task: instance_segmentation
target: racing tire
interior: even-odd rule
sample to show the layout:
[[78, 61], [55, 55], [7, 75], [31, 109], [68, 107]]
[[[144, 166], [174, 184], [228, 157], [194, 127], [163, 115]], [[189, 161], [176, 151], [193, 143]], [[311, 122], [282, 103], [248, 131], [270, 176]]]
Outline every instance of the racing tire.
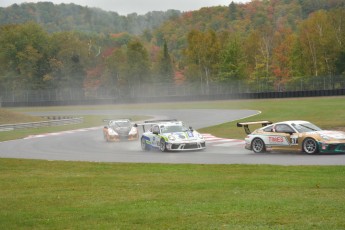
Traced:
[[161, 139], [159, 148], [161, 152], [167, 152], [166, 143], [164, 139]]
[[317, 141], [316, 143], [315, 139], [311, 138], [306, 138], [303, 142], [302, 147], [303, 151], [307, 154], [310, 155], [318, 153], [319, 151]]
[[109, 140], [107, 134], [102, 135], [104, 136], [104, 140], [107, 142], [109, 142]]
[[266, 151], [266, 147], [265, 144], [262, 139], [258, 138], [256, 138], [252, 141], [251, 146], [252, 150], [256, 153], [261, 153]]
[[148, 151], [149, 149], [146, 143], [146, 140], [143, 138], [141, 138], [141, 149], [144, 151]]

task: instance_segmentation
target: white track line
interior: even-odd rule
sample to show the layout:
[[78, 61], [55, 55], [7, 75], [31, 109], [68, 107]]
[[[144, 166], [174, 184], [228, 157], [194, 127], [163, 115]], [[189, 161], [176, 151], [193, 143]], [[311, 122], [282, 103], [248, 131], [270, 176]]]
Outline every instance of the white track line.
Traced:
[[64, 131], [52, 133], [48, 133], [36, 135], [29, 135], [29, 136], [24, 138], [24, 139], [41, 138], [41, 137], [56, 136], [66, 134], [71, 134], [75, 133], [88, 131], [93, 130], [97, 130], [103, 128], [101, 127], [93, 127], [89, 128], [86, 128], [74, 130]]
[[206, 141], [206, 143], [215, 146], [225, 147], [229, 146], [242, 145], [244, 144], [244, 140], [233, 139], [223, 138], [216, 137], [211, 134], [202, 134], [204, 138]]

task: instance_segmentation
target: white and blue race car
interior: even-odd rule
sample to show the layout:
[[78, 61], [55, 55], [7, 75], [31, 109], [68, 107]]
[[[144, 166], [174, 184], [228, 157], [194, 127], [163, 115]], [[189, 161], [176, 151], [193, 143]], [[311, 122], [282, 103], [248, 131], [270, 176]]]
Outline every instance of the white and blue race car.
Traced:
[[[204, 139], [202, 135], [195, 130], [194, 131], [191, 127], [187, 128], [183, 122], [174, 120], [163, 120], [159, 121], [147, 121], [142, 124], [138, 124], [138, 126], [142, 126], [144, 131], [141, 137], [141, 146], [142, 150], [160, 149], [162, 152], [171, 151], [179, 151], [198, 150], [202, 150], [206, 148], [206, 144]], [[148, 125], [149, 127], [148, 131], [144, 130]]]

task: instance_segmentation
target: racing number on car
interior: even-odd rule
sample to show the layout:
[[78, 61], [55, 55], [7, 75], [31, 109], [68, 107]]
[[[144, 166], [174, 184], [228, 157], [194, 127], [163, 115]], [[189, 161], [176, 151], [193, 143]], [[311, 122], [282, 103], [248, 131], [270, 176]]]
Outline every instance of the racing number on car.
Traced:
[[291, 145], [298, 145], [298, 136], [296, 136], [292, 135], [291, 138]]

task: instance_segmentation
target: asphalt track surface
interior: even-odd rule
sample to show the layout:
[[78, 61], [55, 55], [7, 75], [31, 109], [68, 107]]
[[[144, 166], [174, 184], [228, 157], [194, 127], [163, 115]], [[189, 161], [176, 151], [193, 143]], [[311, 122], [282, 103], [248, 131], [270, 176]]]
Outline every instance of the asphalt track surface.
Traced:
[[[75, 161], [106, 162], [149, 163], [194, 164], [260, 164], [283, 165], [345, 165], [345, 154], [329, 155], [306, 155], [302, 153], [269, 153], [255, 154], [251, 151], [245, 150], [243, 140], [227, 139], [218, 138], [208, 134], [203, 134], [206, 138], [207, 148], [202, 151], [174, 152], [163, 153], [158, 150], [146, 151], [142, 151], [140, 145], [140, 141], [126, 141], [113, 143], [105, 142], [102, 133], [102, 127], [96, 127], [88, 129], [84, 129], [41, 135], [33, 136], [23, 139], [4, 142], [0, 142], [0, 158], [7, 158], [33, 159], [50, 160]], [[196, 129], [215, 125], [237, 120], [242, 118], [256, 115], [259, 111], [247, 110], [214, 110], [193, 109], [189, 110], [127, 110], [123, 111], [109, 110], [71, 111], [47, 113], [32, 112], [31, 115], [62, 115], [88, 115], [96, 114], [108, 116], [114, 115], [118, 116], [143, 115], [151, 116], [157, 119], [164, 119], [175, 118], [183, 121]], [[240, 132], [244, 132], [241, 128], [233, 127]]]

